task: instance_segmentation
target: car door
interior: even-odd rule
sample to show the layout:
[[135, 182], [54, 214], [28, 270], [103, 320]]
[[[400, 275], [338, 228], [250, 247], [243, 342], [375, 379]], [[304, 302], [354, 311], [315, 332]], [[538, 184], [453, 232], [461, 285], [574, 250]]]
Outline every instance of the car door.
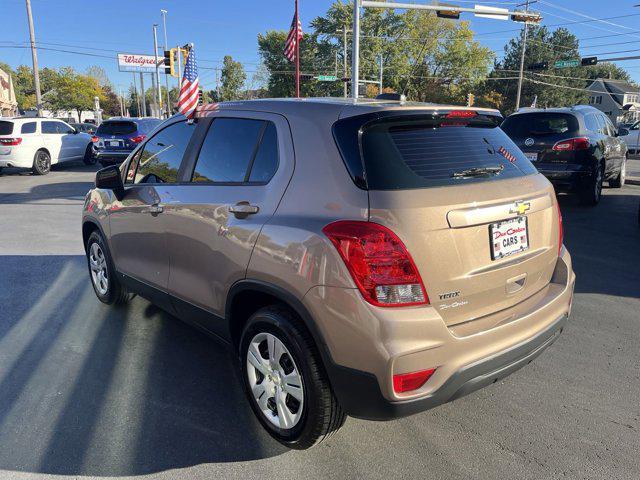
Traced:
[[613, 141], [613, 138], [610, 134], [606, 118], [603, 114], [596, 114], [599, 126], [599, 133], [602, 139], [603, 149], [605, 164], [605, 177], [613, 170], [613, 165], [615, 162], [615, 145]]
[[64, 122], [58, 121], [56, 126], [61, 138], [62, 150], [64, 157], [64, 161], [76, 160], [82, 157], [86, 146], [83, 135], [78, 132], [72, 127]]
[[607, 132], [611, 147], [610, 164], [607, 173], [609, 175], [613, 174], [620, 169], [626, 150], [623, 143], [617, 135], [617, 130], [609, 118], [605, 116], [604, 119], [606, 124]]
[[119, 272], [125, 275], [125, 281], [134, 282], [139, 290], [156, 296], [153, 301], [164, 308], [171, 309], [171, 305], [161, 293], [166, 293], [169, 274], [169, 256], [162, 218], [163, 205], [172, 200], [172, 191], [177, 181], [179, 168], [185, 151], [195, 127], [183, 120], [168, 124], [145, 142], [135, 153], [127, 165], [125, 176], [125, 192], [122, 200], [113, 202], [109, 212], [111, 246], [116, 266]]
[[59, 122], [51, 120], [43, 120], [41, 123], [41, 131], [44, 144], [51, 156], [51, 163], [54, 164], [65, 160], [65, 155], [68, 153], [63, 151], [62, 136], [59, 132], [58, 127]]
[[623, 137], [619, 137], [626, 143], [631, 154], [637, 155], [640, 144], [640, 122], [635, 122], [629, 129], [629, 133]]
[[169, 286], [178, 314], [223, 337], [228, 335], [223, 319], [227, 293], [232, 285], [245, 277], [252, 250], [262, 227], [274, 213], [293, 172], [293, 151], [288, 123], [281, 115], [247, 112], [225, 112], [212, 118], [203, 119], [199, 127], [202, 140], [201, 148], [193, 153], [184, 168], [185, 182], [172, 188], [173, 198], [166, 205], [163, 215], [171, 258]]

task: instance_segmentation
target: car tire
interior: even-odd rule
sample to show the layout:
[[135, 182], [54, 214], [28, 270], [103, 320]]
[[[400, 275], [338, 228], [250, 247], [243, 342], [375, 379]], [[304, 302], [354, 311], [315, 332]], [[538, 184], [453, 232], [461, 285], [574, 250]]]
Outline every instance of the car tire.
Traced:
[[583, 205], [594, 206], [598, 204], [601, 198], [602, 194], [604, 171], [603, 167], [601, 166], [597, 169], [596, 173], [588, 183], [584, 186], [580, 192], [580, 200]]
[[[323, 441], [334, 433], [344, 424], [346, 417], [331, 388], [318, 351], [308, 331], [303, 327], [299, 318], [290, 310], [281, 306], [270, 306], [259, 310], [253, 314], [246, 324], [240, 343], [240, 362], [241, 374], [250, 405], [261, 423], [273, 437], [288, 448], [297, 449], [307, 449]], [[270, 354], [274, 351], [281, 353], [277, 360]]]
[[40, 149], [35, 153], [34, 158], [32, 169], [32, 173], [35, 175], [45, 175], [49, 173], [51, 169], [51, 158], [49, 154], [46, 150]]
[[91, 142], [87, 147], [84, 154], [83, 161], [85, 165], [94, 165], [97, 163], [97, 159], [95, 157], [93, 153], [93, 146]]
[[106, 304], [123, 304], [128, 302], [132, 296], [117, 278], [116, 271], [107, 245], [103, 237], [99, 231], [95, 230], [90, 235], [87, 241], [86, 248], [87, 266], [88, 264], [89, 274], [94, 291], [99, 300]]
[[609, 186], [613, 188], [621, 188], [625, 185], [626, 179], [626, 167], [627, 159], [625, 158], [621, 165], [620, 171], [617, 177], [609, 181]]

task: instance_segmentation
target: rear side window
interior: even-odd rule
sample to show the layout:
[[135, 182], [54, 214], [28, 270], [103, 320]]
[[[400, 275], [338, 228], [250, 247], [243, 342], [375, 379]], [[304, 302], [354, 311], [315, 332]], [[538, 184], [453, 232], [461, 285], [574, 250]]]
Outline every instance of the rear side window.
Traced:
[[375, 124], [365, 129], [362, 135], [362, 151], [368, 187], [375, 190], [408, 189], [462, 184], [467, 182], [490, 181], [523, 176], [537, 172], [534, 167], [500, 128], [495, 126], [452, 125], [448, 126], [436, 120], [419, 121], [404, 122], [394, 121]]
[[509, 117], [504, 121], [501, 128], [511, 137], [551, 136], [555, 135], [570, 134], [578, 132], [579, 126], [577, 119], [573, 115], [569, 114], [550, 112], [541, 112], [539, 113], [516, 114]]
[[4, 121], [0, 121], [0, 135], [11, 135], [13, 131], [14, 126], [14, 122]]
[[109, 121], [101, 124], [98, 128], [96, 133], [99, 135], [127, 135], [135, 133], [137, 131], [137, 127], [135, 123], [130, 121]]
[[183, 121], [171, 125], [159, 131], [145, 143], [141, 154], [136, 156], [138, 163], [137, 170], [134, 177], [136, 183], [177, 183], [177, 175], [185, 151], [195, 128], [195, 124]]
[[28, 122], [21, 125], [21, 132], [22, 134], [26, 134], [35, 133], [36, 131], [36, 122]]
[[585, 116], [585, 125], [588, 131], [595, 133], [599, 133], [598, 132], [600, 128], [595, 114], [589, 114]]
[[[193, 182], [243, 183], [249, 181], [251, 165], [257, 157], [257, 148], [269, 123], [261, 120], [233, 118], [218, 118], [213, 121], [208, 131], [199, 154], [192, 178]], [[273, 162], [273, 154], [269, 152], [268, 140], [263, 149], [260, 149], [260, 168], [263, 172], [257, 172], [255, 176], [271, 178], [271, 168], [268, 164]], [[274, 126], [271, 134], [276, 134]]]
[[249, 181], [254, 182], [266, 183], [271, 179], [277, 170], [279, 161], [277, 139], [277, 134], [275, 125], [271, 122], [267, 122], [267, 126], [262, 137], [257, 153], [250, 172]]

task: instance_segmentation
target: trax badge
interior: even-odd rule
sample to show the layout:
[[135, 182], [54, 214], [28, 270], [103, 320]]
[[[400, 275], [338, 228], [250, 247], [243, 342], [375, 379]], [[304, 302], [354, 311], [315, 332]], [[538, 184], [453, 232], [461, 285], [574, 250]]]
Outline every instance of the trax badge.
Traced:
[[530, 202], [517, 201], [519, 202], [515, 202], [514, 206], [510, 209], [509, 213], [523, 215], [525, 212], [529, 211], [531, 207]]

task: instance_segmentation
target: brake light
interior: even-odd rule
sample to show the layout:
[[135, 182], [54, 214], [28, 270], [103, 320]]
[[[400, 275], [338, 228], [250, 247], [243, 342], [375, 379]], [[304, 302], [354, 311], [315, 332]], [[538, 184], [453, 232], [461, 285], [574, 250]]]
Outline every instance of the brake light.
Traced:
[[94, 135], [91, 137], [91, 141], [94, 143], [98, 142], [99, 141], [99, 137], [98, 137]]
[[396, 375], [393, 376], [393, 388], [396, 393], [402, 393], [418, 389], [424, 385], [428, 379], [432, 376], [436, 369], [428, 369], [428, 370]]
[[590, 147], [590, 142], [588, 138], [584, 137], [578, 137], [566, 140], [560, 141], [555, 144], [552, 149], [555, 151], [566, 151], [585, 150]]
[[133, 137], [129, 140], [132, 142], [137, 144], [142, 142], [146, 137], [146, 135], [140, 135]]
[[469, 110], [453, 110], [446, 115], [446, 118], [472, 118], [477, 116], [479, 114], [475, 111]]
[[22, 138], [17, 137], [19, 138], [0, 138], [0, 144], [7, 146], [16, 146], [21, 144], [22, 140]]
[[389, 229], [376, 223], [361, 221], [337, 221], [324, 227], [323, 231], [337, 249], [364, 298], [370, 303], [377, 306], [400, 306], [429, 304], [429, 301], [422, 280], [412, 259], [401, 240]]
[[563, 220], [559, 204], [557, 201], [558, 223], [559, 238], [558, 241], [559, 245], [558, 246], [558, 256], [560, 256], [561, 251], [563, 243]]

